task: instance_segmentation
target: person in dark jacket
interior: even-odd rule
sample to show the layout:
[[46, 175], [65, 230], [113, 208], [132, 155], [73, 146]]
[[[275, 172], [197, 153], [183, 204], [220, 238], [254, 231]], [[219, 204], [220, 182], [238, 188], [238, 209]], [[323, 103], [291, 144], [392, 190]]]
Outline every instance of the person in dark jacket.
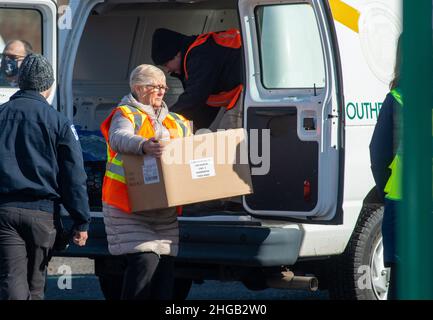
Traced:
[[[241, 90], [241, 62], [240, 33], [235, 29], [224, 32], [224, 38], [232, 36], [228, 31], [234, 31], [233, 35], [237, 40], [236, 44], [221, 45], [216, 42], [217, 37], [210, 36], [202, 43], [198, 45], [197, 40], [205, 35], [187, 36], [171, 30], [161, 28], [154, 31], [152, 42], [152, 58], [155, 64], [159, 65], [171, 75], [180, 79], [184, 87], [184, 91], [170, 110], [180, 114], [193, 121], [194, 130], [211, 127], [219, 112], [223, 108], [219, 118], [227, 111], [226, 119], [217, 127], [227, 129], [241, 126], [241, 111], [237, 101]], [[233, 101], [238, 105], [227, 108], [229, 104], [214, 104], [211, 97], [218, 97], [213, 100], [218, 100], [223, 92], [232, 92], [233, 96], [228, 97], [228, 101]]]
[[0, 300], [9, 299], [43, 299], [47, 264], [50, 258], [56, 235], [54, 215], [61, 204], [65, 207], [73, 219], [73, 242], [80, 246], [85, 246], [90, 219], [86, 186], [86, 178], [78, 136], [71, 122], [47, 103], [54, 80], [52, 67], [45, 57], [35, 54], [29, 54], [24, 60], [19, 70], [18, 82], [20, 90], [10, 98], [8, 102], [0, 106], [0, 175], [1, 179], [0, 188]]
[[392, 300], [397, 298], [397, 272], [399, 261], [397, 249], [396, 228], [397, 230], [397, 215], [398, 197], [389, 195], [386, 187], [389, 182], [392, 173], [390, 167], [393, 162], [400, 147], [401, 127], [400, 117], [403, 100], [399, 87], [400, 78], [401, 54], [401, 35], [397, 47], [397, 55], [395, 71], [395, 77], [390, 86], [391, 91], [386, 97], [382, 105], [377, 123], [372, 138], [370, 145], [370, 149], [371, 167], [377, 190], [379, 196], [384, 203], [384, 213], [382, 225], [382, 230], [385, 266], [390, 268], [391, 274], [388, 291], [388, 299]]

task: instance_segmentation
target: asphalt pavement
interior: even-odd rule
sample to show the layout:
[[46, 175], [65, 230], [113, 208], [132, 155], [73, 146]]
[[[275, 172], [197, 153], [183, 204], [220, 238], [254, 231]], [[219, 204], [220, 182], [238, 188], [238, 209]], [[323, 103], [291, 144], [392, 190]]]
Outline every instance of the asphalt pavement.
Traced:
[[[46, 295], [46, 300], [103, 300], [104, 298], [100, 288], [98, 280], [94, 273], [94, 267], [93, 260], [85, 258], [53, 258], [49, 265]], [[189, 294], [187, 300], [328, 300], [329, 296], [327, 291], [310, 292], [299, 290], [291, 290], [269, 289], [258, 291], [251, 291], [244, 287], [242, 283], [236, 282], [205, 281], [203, 284], [193, 284]]]

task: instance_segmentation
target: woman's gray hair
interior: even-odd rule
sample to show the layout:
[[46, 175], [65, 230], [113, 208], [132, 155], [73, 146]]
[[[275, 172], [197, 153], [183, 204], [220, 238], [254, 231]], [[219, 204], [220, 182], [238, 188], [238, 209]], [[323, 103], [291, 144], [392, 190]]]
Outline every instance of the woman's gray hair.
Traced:
[[166, 78], [164, 72], [160, 69], [155, 66], [147, 64], [143, 64], [136, 67], [131, 73], [129, 82], [130, 86], [131, 92], [133, 92], [135, 86], [141, 86], [158, 83], [166, 83]]

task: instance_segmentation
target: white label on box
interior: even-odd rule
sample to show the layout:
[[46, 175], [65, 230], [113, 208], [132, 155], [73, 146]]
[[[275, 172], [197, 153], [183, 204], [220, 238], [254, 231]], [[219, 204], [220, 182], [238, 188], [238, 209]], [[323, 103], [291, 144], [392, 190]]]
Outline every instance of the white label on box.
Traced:
[[203, 159], [190, 160], [190, 165], [192, 177], [192, 179], [197, 179], [215, 176], [215, 171], [214, 162], [213, 158], [201, 158]]
[[157, 163], [155, 158], [151, 157], [153, 158], [144, 159], [143, 166], [142, 166], [144, 181], [145, 184], [152, 184], [159, 183], [160, 181]]

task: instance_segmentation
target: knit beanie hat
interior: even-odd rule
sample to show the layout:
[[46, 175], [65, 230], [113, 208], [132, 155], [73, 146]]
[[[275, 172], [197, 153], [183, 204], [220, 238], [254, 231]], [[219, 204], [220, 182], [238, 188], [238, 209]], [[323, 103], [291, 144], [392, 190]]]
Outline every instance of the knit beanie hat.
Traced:
[[19, 69], [18, 83], [20, 90], [34, 90], [38, 92], [42, 92], [47, 90], [51, 87], [54, 82], [53, 68], [48, 60], [43, 56], [39, 54], [29, 54], [23, 61]]
[[183, 43], [187, 36], [177, 32], [164, 28], [160, 28], [155, 30], [152, 40], [152, 50], [151, 54], [153, 62], [157, 65], [162, 65], [166, 63], [175, 57], [182, 49]]

